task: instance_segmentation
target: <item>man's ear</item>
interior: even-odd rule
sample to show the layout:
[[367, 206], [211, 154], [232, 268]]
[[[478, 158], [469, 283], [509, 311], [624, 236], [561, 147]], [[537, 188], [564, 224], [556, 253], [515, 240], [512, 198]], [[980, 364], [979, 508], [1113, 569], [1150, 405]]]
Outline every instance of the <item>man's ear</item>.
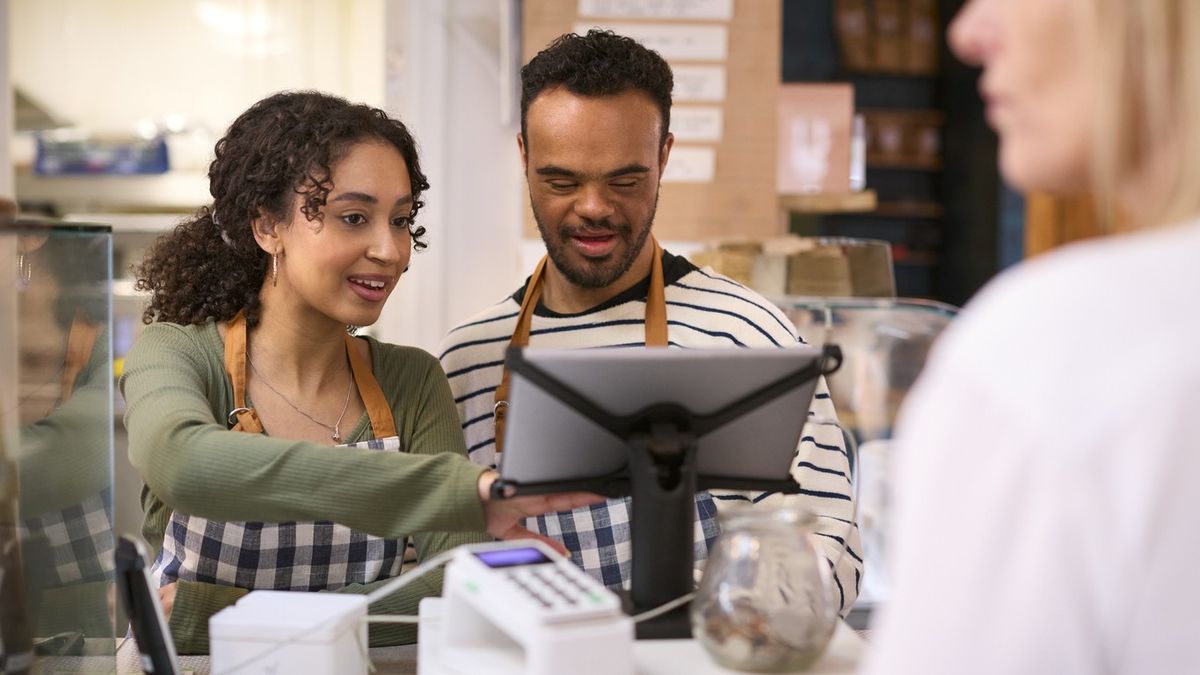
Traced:
[[670, 151], [673, 145], [674, 138], [672, 133], [668, 133], [665, 138], [659, 153], [659, 175], [660, 179], [666, 168], [668, 162]]
[[516, 136], [517, 144], [522, 163], [523, 172], [528, 172], [528, 156], [522, 132], [518, 132]]
[[267, 214], [260, 209], [259, 214], [251, 220], [251, 226], [256, 241], [263, 250], [272, 255], [280, 253], [282, 249], [282, 244], [280, 240], [278, 224]]

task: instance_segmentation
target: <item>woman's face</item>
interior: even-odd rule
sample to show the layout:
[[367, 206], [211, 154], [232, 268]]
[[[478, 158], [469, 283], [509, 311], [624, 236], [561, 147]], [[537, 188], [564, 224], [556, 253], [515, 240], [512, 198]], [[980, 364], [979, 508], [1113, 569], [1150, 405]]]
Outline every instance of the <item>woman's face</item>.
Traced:
[[308, 221], [301, 211], [302, 199], [295, 199], [291, 222], [278, 230], [279, 243], [284, 255], [279, 259], [279, 276], [276, 288], [289, 290], [283, 297], [301, 312], [314, 310], [340, 325], [367, 326], [377, 321], [384, 304], [409, 264], [412, 248], [409, 220], [412, 209], [411, 180], [402, 155], [390, 144], [380, 141], [366, 141], [353, 146], [343, 159], [332, 167], [332, 188], [328, 195], [319, 221]]
[[1064, 193], [1077, 192], [1086, 186], [1090, 152], [1091, 108], [1096, 105], [1095, 84], [1087, 65], [1095, 58], [1094, 47], [1085, 29], [1084, 0], [970, 0], [953, 22], [949, 31], [950, 47], [963, 62], [984, 67], [979, 87], [987, 105], [987, 120], [1000, 136], [1000, 169], [1008, 182], [1019, 189]]

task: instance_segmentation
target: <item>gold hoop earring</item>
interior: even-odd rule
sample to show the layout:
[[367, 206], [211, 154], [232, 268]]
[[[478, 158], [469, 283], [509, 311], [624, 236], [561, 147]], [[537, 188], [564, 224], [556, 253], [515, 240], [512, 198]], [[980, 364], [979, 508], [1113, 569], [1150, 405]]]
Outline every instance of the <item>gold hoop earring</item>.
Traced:
[[17, 270], [18, 280], [24, 285], [28, 285], [31, 280], [31, 263], [25, 251], [19, 250], [17, 256]]
[[278, 257], [276, 254], [272, 254], [272, 285], [273, 287], [277, 286], [278, 270]]

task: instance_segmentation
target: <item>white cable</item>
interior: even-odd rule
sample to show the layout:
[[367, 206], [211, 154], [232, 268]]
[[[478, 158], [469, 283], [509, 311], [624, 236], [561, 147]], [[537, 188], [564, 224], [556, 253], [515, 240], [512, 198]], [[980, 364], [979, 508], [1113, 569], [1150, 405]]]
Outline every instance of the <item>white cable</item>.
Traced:
[[[366, 596], [368, 605], [386, 597], [436, 568], [441, 567], [453, 557], [454, 550], [441, 553], [422, 563], [409, 572], [393, 579]], [[324, 629], [331, 627], [340, 619], [336, 617], [298, 633], [278, 644], [272, 649], [259, 653], [223, 672], [227, 675], [238, 672], [285, 647], [296, 643]], [[416, 623], [417, 617], [395, 617], [367, 616], [367, 622], [394, 623]], [[377, 621], [382, 618], [413, 619], [412, 621]]]
[[416, 615], [369, 615], [362, 620], [366, 623], [389, 624], [418, 624], [421, 618]]
[[410, 571], [395, 578], [367, 595], [368, 605], [383, 599], [431, 571], [446, 564], [454, 556], [454, 549], [443, 552], [420, 564]]
[[377, 669], [370, 658], [368, 647], [363, 638], [363, 636], [360, 631], [355, 631], [355, 643], [361, 657], [368, 667], [368, 673], [372, 675], [377, 672]]
[[695, 590], [667, 602], [655, 608], [645, 611], [632, 617], [633, 622], [637, 623], [651, 619], [668, 612], [690, 601], [698, 594]]

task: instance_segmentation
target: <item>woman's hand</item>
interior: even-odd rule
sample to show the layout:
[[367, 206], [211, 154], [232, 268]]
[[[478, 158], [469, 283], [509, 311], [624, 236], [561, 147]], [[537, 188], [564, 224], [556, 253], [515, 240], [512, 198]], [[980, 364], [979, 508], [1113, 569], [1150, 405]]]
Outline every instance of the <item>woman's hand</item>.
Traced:
[[177, 590], [177, 583], [171, 583], [157, 588], [159, 601], [163, 611], [165, 621], [169, 622]]
[[537, 539], [564, 555], [568, 554], [564, 546], [558, 541], [530, 531], [520, 524], [525, 518], [551, 512], [568, 511], [579, 507], [604, 502], [603, 496], [590, 493], [578, 492], [519, 497], [497, 500], [491, 498], [491, 487], [497, 478], [496, 472], [489, 470], [481, 474], [477, 484], [479, 493], [485, 512], [487, 532], [500, 539]]

